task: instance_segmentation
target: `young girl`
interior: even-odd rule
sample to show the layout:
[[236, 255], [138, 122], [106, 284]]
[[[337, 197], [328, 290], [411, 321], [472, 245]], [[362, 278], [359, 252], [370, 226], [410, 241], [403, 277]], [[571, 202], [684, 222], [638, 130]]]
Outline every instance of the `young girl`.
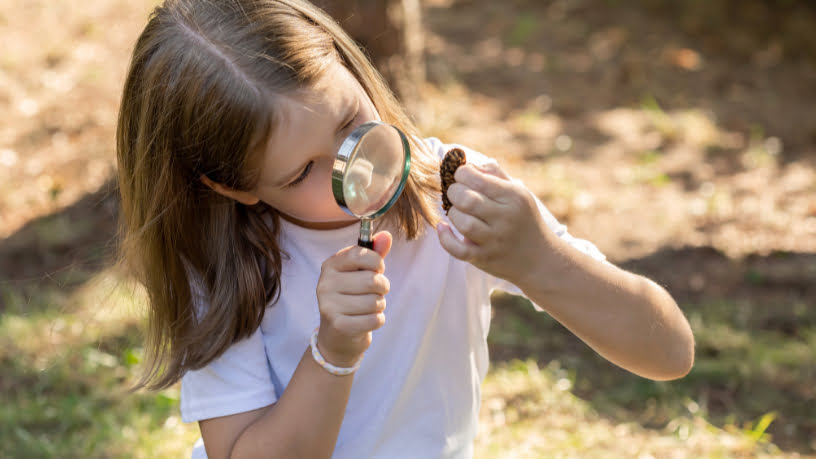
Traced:
[[[588, 242], [572, 238], [522, 184], [509, 178], [495, 162], [466, 148], [468, 164], [458, 170], [448, 196], [454, 208], [441, 217], [438, 170], [440, 158], [450, 147], [434, 139], [422, 140], [364, 55], [330, 18], [303, 0], [169, 0], [155, 10], [135, 47], [123, 94], [117, 137], [125, 254], [149, 293], [148, 366], [141, 384], [161, 388], [182, 380], [181, 410], [184, 422], [198, 421], [208, 457], [471, 458], [480, 401], [480, 386], [488, 367], [487, 343], [491, 290], [501, 289], [528, 297], [538, 309], [549, 313], [610, 361], [644, 377], [661, 380], [685, 376], [693, 362], [693, 340], [688, 324], [670, 296], [656, 284], [613, 266]], [[336, 205], [330, 188], [332, 163], [338, 147], [353, 128], [373, 119], [397, 126], [412, 137], [412, 173], [397, 204], [380, 220], [372, 251], [355, 245], [359, 224]], [[205, 457], [200, 446], [193, 453]]]

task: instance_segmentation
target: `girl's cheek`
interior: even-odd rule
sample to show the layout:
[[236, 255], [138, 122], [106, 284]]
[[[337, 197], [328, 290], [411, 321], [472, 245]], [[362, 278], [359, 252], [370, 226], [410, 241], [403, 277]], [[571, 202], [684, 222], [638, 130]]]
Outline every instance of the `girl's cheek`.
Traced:
[[309, 177], [302, 185], [300, 192], [293, 199], [292, 205], [298, 211], [296, 217], [306, 220], [316, 221], [334, 219], [345, 214], [336, 203], [331, 188], [331, 169], [330, 165], [320, 164], [313, 172], [313, 176]]

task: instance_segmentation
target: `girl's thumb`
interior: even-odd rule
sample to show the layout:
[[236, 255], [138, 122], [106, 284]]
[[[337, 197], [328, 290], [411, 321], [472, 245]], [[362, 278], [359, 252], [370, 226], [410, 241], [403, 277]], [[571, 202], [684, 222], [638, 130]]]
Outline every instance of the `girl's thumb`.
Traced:
[[374, 246], [374, 250], [383, 258], [387, 255], [391, 248], [392, 242], [392, 235], [387, 231], [380, 231], [374, 235], [373, 240]]

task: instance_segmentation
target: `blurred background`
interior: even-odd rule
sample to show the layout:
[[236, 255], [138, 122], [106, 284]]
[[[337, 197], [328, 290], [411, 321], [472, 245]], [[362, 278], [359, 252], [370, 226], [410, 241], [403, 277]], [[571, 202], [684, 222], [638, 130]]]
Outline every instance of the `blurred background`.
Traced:
[[[496, 294], [490, 340], [492, 367], [484, 386], [477, 451], [478, 458], [601, 457], [816, 457], [816, 3], [803, 0], [691, 0], [684, 2], [649, 0], [360, 0], [341, 2], [322, 1], [368, 51], [416, 119], [424, 135], [470, 146], [491, 156], [534, 191], [574, 235], [591, 240], [615, 263], [654, 279], [671, 292], [691, 322], [697, 342], [697, 363], [688, 377], [674, 382], [652, 382], [632, 375], [603, 360], [553, 320], [516, 298]], [[114, 134], [119, 98], [130, 50], [155, 0], [0, 1], [0, 441], [0, 457], [186, 457], [199, 432], [179, 419], [177, 386], [159, 393], [127, 394], [142, 357], [140, 330], [143, 292], [109, 264], [115, 251], [117, 200], [112, 181], [115, 169]]]

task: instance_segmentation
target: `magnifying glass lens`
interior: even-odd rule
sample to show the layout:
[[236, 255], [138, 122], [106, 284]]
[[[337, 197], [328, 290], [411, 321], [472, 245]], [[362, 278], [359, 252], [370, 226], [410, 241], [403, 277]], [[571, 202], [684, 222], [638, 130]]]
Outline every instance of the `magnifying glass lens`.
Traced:
[[351, 212], [361, 218], [373, 215], [388, 203], [399, 186], [402, 177], [405, 154], [402, 147], [401, 137], [395, 128], [385, 125], [379, 125], [368, 131], [360, 140], [354, 153], [349, 161], [343, 183], [343, 189], [346, 205]]
[[359, 243], [366, 246], [370, 245], [370, 221], [385, 213], [396, 201], [403, 189], [410, 170], [410, 149], [405, 135], [394, 126], [376, 122], [370, 122], [357, 127], [343, 143], [337, 154], [332, 174], [332, 189], [336, 202], [348, 213], [361, 219], [361, 235]]

